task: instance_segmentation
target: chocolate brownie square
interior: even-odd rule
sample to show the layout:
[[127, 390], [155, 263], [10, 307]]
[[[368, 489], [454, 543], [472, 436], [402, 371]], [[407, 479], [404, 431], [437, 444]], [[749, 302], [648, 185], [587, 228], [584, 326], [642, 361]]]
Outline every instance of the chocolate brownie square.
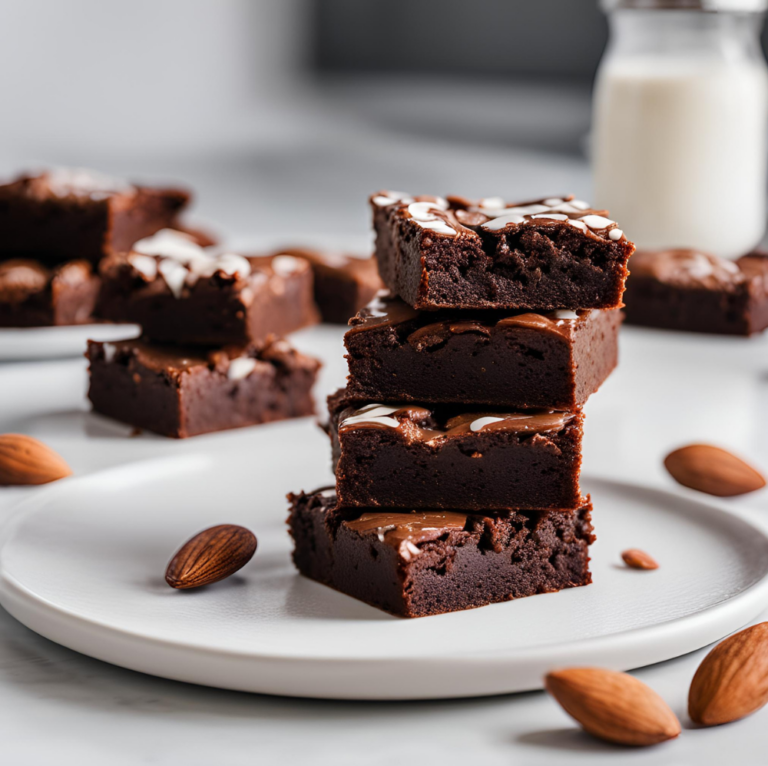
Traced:
[[282, 340], [271, 341], [262, 347], [237, 348], [229, 347], [206, 352], [198, 348], [154, 345], [143, 340], [127, 340], [111, 343], [89, 341], [87, 356], [90, 362], [90, 386], [88, 395], [95, 412], [137, 427], [171, 437], [182, 438], [205, 433], [311, 415], [315, 411], [311, 392], [320, 364], [317, 360], [299, 353]]
[[638, 251], [630, 260], [631, 276], [627, 283], [625, 315], [628, 324], [693, 332], [740, 335], [746, 336], [765, 330], [768, 325], [768, 254], [756, 252], [731, 261], [691, 249], [677, 249], [662, 251]]
[[15, 259], [0, 262], [0, 327], [37, 327], [59, 325], [75, 325], [91, 322], [101, 282], [88, 261], [72, 261], [50, 269], [36, 261], [28, 259]]
[[629, 258], [635, 248], [605, 211], [591, 209], [588, 204], [568, 196], [511, 204], [499, 198], [487, 198], [475, 201], [460, 197], [416, 197], [390, 192], [380, 192], [371, 197], [379, 272], [387, 287], [415, 309], [461, 308], [466, 309], [522, 309], [538, 311], [620, 308]]
[[446, 613], [589, 584], [591, 580], [588, 547], [594, 540], [589, 498], [574, 512], [511, 511], [500, 515], [470, 514], [453, 511], [431, 510], [400, 512], [375, 508], [341, 509], [332, 488], [308, 494], [288, 495], [291, 506], [288, 525], [295, 544], [293, 561], [301, 574], [394, 615], [411, 618]]
[[377, 401], [447, 403], [501, 407], [570, 410], [581, 407], [616, 367], [618, 354], [618, 332], [621, 320], [620, 310], [600, 310], [509, 313], [484, 311], [463, 312], [457, 311], [417, 312], [399, 299], [381, 295], [350, 321], [351, 328], [345, 335], [349, 372], [347, 396], [357, 401]]
[[364, 507], [455, 509], [482, 512], [513, 509], [573, 510], [583, 502], [579, 484], [583, 413], [540, 410], [517, 412], [498, 410], [467, 411], [464, 405], [428, 406], [396, 404], [349, 405], [346, 392], [340, 391], [329, 398], [330, 421], [328, 427], [332, 444], [338, 499], [343, 506]]
[[75, 259], [83, 259], [96, 263], [111, 250], [127, 250], [136, 241], [173, 224], [190, 199], [189, 192], [176, 188], [158, 188], [136, 185], [90, 171], [75, 169], [59, 169], [36, 175], [25, 175], [0, 187], [0, 260], [16, 257], [37, 259], [48, 265], [61, 263]]
[[131, 252], [112, 254], [101, 263], [100, 268], [103, 284], [98, 313], [107, 319], [141, 324], [145, 338], [162, 343], [216, 345], [257, 343], [272, 335], [282, 336], [318, 321], [318, 315], [314, 304], [312, 269], [305, 260], [288, 255], [247, 257], [231, 253], [211, 254], [180, 232], [163, 230], [152, 237], [136, 242]]
[[360, 258], [337, 253], [322, 252], [300, 248], [288, 248], [280, 252], [306, 259], [310, 263], [314, 276], [314, 298], [324, 322], [328, 323], [345, 324], [361, 309], [368, 304], [383, 287], [374, 257]]

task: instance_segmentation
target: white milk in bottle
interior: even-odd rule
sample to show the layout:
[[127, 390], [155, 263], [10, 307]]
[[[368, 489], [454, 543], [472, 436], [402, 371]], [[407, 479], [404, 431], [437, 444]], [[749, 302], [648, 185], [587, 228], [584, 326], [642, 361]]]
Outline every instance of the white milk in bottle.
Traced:
[[713, 0], [700, 3], [701, 9], [669, 9], [681, 3], [665, 2], [663, 10], [648, 0], [604, 0], [611, 12], [611, 41], [598, 72], [595, 94], [592, 150], [596, 206], [606, 207], [640, 249], [681, 247], [694, 248], [732, 259], [745, 253], [761, 241], [766, 223], [766, 168], [768, 136], [768, 70], [758, 41], [764, 0]]

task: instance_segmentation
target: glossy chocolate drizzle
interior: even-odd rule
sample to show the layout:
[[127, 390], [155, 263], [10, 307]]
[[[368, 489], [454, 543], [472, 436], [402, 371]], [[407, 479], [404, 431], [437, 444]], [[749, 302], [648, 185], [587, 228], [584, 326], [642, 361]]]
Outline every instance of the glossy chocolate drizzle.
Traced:
[[[475, 333], [489, 337], [493, 327], [502, 328], [516, 327], [546, 332], [567, 338], [569, 328], [573, 322], [587, 319], [591, 312], [585, 310], [578, 312], [555, 311], [540, 313], [529, 312], [501, 317], [497, 314], [468, 319], [446, 316], [445, 312], [437, 312], [439, 320], [417, 328], [407, 336], [407, 342], [417, 350], [431, 347], [453, 335]], [[385, 290], [350, 320], [350, 334], [402, 324], [415, 320], [423, 315], [398, 298], [393, 297]]]
[[375, 530], [381, 541], [398, 547], [402, 542], [408, 541], [414, 544], [432, 539], [447, 530], [463, 530], [468, 515], [449, 511], [429, 511], [425, 512], [397, 513], [393, 512], [365, 512], [357, 519], [345, 522], [349, 528], [361, 533]]
[[434, 414], [429, 408], [413, 405], [396, 405], [370, 404], [360, 408], [346, 408], [339, 416], [339, 434], [361, 429], [392, 429], [407, 432], [409, 437], [423, 441], [454, 437], [474, 433], [502, 432], [515, 433], [549, 433], [562, 431], [574, 417], [573, 413], [548, 410], [512, 413], [496, 412], [481, 412], [463, 413], [447, 419], [443, 428], [436, 424]]

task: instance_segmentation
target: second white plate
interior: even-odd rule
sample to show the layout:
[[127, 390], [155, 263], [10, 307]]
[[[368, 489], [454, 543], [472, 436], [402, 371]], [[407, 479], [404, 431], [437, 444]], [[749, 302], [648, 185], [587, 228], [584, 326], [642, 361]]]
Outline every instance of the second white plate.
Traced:
[[85, 353], [88, 340], [111, 341], [136, 337], [140, 334], [140, 329], [137, 325], [125, 324], [93, 324], [68, 326], [29, 328], [0, 328], [0, 361], [14, 361], [52, 359], [77, 356]]
[[[629, 485], [584, 479], [584, 488], [593, 494], [598, 541], [593, 548], [594, 585], [464, 612], [414, 620], [397, 619], [297, 575], [290, 561], [290, 543], [285, 525], [287, 491], [328, 483], [327, 443], [308, 420], [255, 428], [247, 449], [186, 455], [136, 464], [58, 483], [36, 494], [9, 526], [0, 553], [0, 601], [17, 619], [48, 638], [96, 658], [154, 675], [219, 687], [274, 694], [353, 699], [414, 699], [486, 695], [540, 688], [543, 673], [557, 665], [590, 664], [626, 670], [667, 659], [708, 644], [746, 623], [768, 604], [768, 541], [762, 532], [714, 504]], [[184, 540], [203, 527], [222, 522], [242, 523], [255, 531], [260, 543], [255, 559], [236, 577], [198, 591], [177, 593], [162, 581], [167, 560]], [[630, 570], [621, 565], [620, 551], [631, 546], [645, 549], [661, 562], [653, 573]]]

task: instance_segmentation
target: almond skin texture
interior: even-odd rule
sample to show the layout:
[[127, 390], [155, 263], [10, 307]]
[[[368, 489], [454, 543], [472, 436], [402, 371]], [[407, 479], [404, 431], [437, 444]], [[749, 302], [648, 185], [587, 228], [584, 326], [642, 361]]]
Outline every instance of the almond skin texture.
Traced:
[[224, 524], [209, 528], [196, 535], [183, 545], [170, 562], [167, 568], [165, 577], [167, 584], [176, 589], [189, 589], [204, 586], [227, 578], [243, 567], [254, 555], [257, 545], [257, 540], [253, 533], [241, 526]]
[[612, 743], [633, 746], [645, 746], [652, 745], [677, 737], [681, 730], [678, 719], [660, 696], [636, 678], [627, 674], [603, 669], [583, 667], [558, 670], [545, 676], [545, 688], [570, 715], [591, 735]]
[[659, 564], [647, 553], [639, 549], [629, 549], [622, 552], [621, 556], [626, 565], [631, 568], [645, 570], [653, 570], [659, 568]]
[[731, 722], [752, 714], [768, 702], [768, 622], [764, 622], [734, 634], [717, 645], [705, 658], [697, 670], [691, 684], [688, 704], [690, 718], [696, 723], [706, 726], [712, 726]]
[[0, 439], [0, 485], [5, 486], [30, 485], [39, 485], [55, 481], [71, 475], [72, 471], [63, 459], [46, 445], [38, 440], [22, 434], [1, 434]]
[[760, 472], [730, 452], [715, 446], [703, 444], [696, 444], [683, 447], [672, 452], [665, 459], [664, 464], [671, 476], [679, 483], [687, 487], [719, 497], [730, 497], [755, 491], [766, 486], [766, 480]]

